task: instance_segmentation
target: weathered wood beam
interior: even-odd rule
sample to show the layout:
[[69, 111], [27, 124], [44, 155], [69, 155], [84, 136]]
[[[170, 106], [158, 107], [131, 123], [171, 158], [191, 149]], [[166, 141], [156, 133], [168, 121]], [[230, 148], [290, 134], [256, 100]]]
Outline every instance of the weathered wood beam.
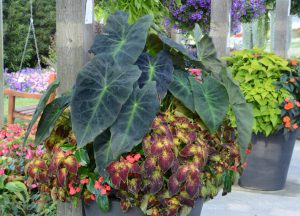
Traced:
[[273, 51], [277, 54], [285, 58], [289, 57], [288, 56], [289, 45], [289, 39], [290, 33], [289, 35], [290, 27], [289, 29], [290, 23], [289, 25], [290, 17], [290, 10], [291, 0], [276, 0], [275, 18], [274, 29], [274, 40]]
[[211, 21], [210, 28], [211, 26], [210, 35], [212, 38], [217, 51], [218, 57], [221, 57], [229, 55], [230, 49], [230, 37], [231, 9], [232, 0], [212, 0], [211, 3]]
[[0, 0], [0, 127], [2, 127], [4, 123], [4, 86], [3, 73], [4, 69], [3, 60], [3, 15], [2, 0]]
[[89, 56], [88, 51], [94, 39], [93, 26], [92, 24], [85, 25], [85, 21], [86, 5], [87, 0], [56, 0], [57, 21], [56, 25], [57, 31], [56, 39], [57, 47], [57, 68], [58, 78], [61, 83], [59, 90], [59, 94], [65, 92], [71, 89], [75, 81], [77, 75], [80, 70], [85, 63], [89, 60]]

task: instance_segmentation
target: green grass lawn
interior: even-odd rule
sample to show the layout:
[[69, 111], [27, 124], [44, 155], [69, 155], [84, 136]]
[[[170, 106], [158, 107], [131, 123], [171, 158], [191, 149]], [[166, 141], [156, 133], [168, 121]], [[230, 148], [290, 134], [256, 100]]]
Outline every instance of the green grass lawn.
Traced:
[[[33, 105], [38, 103], [38, 100], [34, 99], [17, 98], [16, 101], [16, 107], [20, 107], [24, 106]], [[8, 99], [6, 96], [4, 99], [4, 108], [5, 122], [7, 121], [8, 107]], [[16, 122], [20, 122], [23, 120], [17, 119], [16, 118]]]

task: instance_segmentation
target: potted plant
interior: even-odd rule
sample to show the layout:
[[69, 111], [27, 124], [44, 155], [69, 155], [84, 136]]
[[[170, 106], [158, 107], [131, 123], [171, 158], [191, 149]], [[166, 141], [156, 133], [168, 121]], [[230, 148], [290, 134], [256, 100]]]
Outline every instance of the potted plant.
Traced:
[[226, 57], [231, 70], [232, 75], [239, 83], [247, 102], [252, 103], [253, 107], [254, 118], [252, 144], [252, 153], [247, 160], [248, 166], [243, 173], [239, 182], [240, 186], [260, 190], [279, 190], [283, 188], [285, 184], [288, 170], [295, 142], [297, 118], [299, 112], [293, 97], [291, 89], [287, 88], [282, 88], [278, 82], [287, 76], [289, 77], [292, 70], [287, 66], [289, 62], [274, 54], [265, 52], [258, 49], [235, 51], [231, 57]]
[[[181, 45], [161, 33], [157, 27], [152, 25], [152, 16], [145, 16], [132, 24], [128, 24], [128, 13], [117, 11], [109, 16], [102, 33], [97, 36], [91, 50], [96, 56], [80, 71], [72, 92], [55, 99], [52, 103], [45, 105], [50, 95], [58, 87], [58, 82], [53, 82], [40, 101], [29, 127], [30, 129], [41, 114], [35, 142], [40, 143], [44, 141], [47, 147], [49, 140], [53, 140], [50, 154], [54, 154], [48, 167], [54, 167], [58, 174], [57, 183], [62, 176], [61, 187], [68, 187], [67, 177], [75, 184], [79, 194], [74, 199], [79, 199], [82, 189], [94, 194], [98, 207], [104, 211], [108, 211], [109, 207], [108, 191], [112, 189], [109, 198], [120, 197], [123, 210], [136, 206], [147, 214], [158, 215], [159, 212], [169, 212], [171, 216], [177, 214], [188, 215], [194, 206], [194, 201], [215, 196], [220, 186], [224, 186], [224, 194], [229, 192], [234, 180], [234, 171], [241, 171], [242, 162], [251, 137], [252, 119], [252, 109], [246, 102], [238, 86], [231, 78], [222, 64], [216, 57], [216, 52], [210, 37], [201, 35], [199, 26], [196, 26], [194, 33], [197, 46], [197, 55], [193, 56]], [[236, 120], [237, 131], [226, 124], [226, 113], [231, 106]], [[87, 153], [90, 164], [86, 170], [74, 165], [87, 156], [79, 156], [83, 150]], [[185, 68], [186, 64], [202, 69], [202, 73], [189, 73]], [[111, 198], [112, 210], [105, 214], [118, 215], [120, 211]], [[78, 186], [82, 175], [88, 178], [89, 186]], [[70, 144], [73, 152], [67, 156], [63, 149]], [[59, 124], [60, 119], [70, 119], [69, 123]], [[176, 165], [183, 170], [176, 174]], [[155, 198], [156, 203], [150, 204], [150, 198]], [[146, 181], [153, 186], [146, 187]], [[66, 192], [68, 199], [71, 191]], [[148, 32], [151, 27], [151, 33], [148, 38]], [[86, 210], [91, 209], [87, 203]], [[54, 171], [51, 178], [56, 177]], [[58, 138], [52, 135], [58, 133]]]

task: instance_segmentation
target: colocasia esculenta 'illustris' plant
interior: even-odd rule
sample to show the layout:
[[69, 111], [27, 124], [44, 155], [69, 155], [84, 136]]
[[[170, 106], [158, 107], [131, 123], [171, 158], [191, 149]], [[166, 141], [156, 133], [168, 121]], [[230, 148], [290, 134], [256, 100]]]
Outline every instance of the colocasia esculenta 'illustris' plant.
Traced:
[[[229, 105], [233, 109], [237, 124], [238, 138], [242, 158], [250, 141], [252, 124], [252, 109], [246, 102], [237, 84], [233, 81], [220, 61], [216, 58], [216, 52], [211, 37], [201, 35], [200, 26], [195, 27], [195, 39], [197, 47], [197, 57], [191, 55], [186, 48], [170, 39], [154, 26], [152, 17], [147, 15], [132, 24], [128, 24], [128, 13], [117, 11], [109, 16], [101, 34], [97, 35], [91, 51], [95, 56], [88, 64], [84, 66], [77, 77], [72, 93], [55, 99], [52, 103], [45, 105], [50, 95], [58, 85], [57, 81], [51, 84], [41, 100], [28, 129], [30, 129], [38, 117], [42, 113], [39, 123], [36, 138], [36, 143], [42, 142], [49, 136], [57, 120], [66, 108], [70, 105], [72, 124], [72, 130], [76, 136], [77, 148], [83, 148], [88, 145], [92, 145], [98, 172], [105, 175], [107, 166], [112, 162], [118, 160], [123, 153], [131, 152], [133, 148], [140, 146], [158, 112], [167, 110], [185, 113], [193, 119], [201, 119], [209, 132], [213, 134], [218, 131], [225, 118]], [[185, 68], [186, 61], [206, 71], [201, 78], [190, 75]], [[148, 37], [148, 32], [151, 27], [151, 37]]]

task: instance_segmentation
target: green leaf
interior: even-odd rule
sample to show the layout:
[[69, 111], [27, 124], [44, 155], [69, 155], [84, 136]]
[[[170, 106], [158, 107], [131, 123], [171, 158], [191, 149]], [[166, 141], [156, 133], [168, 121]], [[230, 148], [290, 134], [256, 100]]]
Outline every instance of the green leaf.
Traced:
[[172, 94], [175, 97], [179, 100], [189, 109], [193, 112], [195, 112], [195, 109], [193, 96], [190, 83], [189, 80], [190, 75], [185, 71], [175, 69], [173, 77], [173, 82], [170, 84], [169, 89], [169, 90]]
[[17, 192], [27, 191], [27, 188], [25, 184], [19, 181], [16, 181], [12, 182], [8, 182], [5, 186], [6, 189], [12, 192], [18, 191]]
[[109, 210], [109, 201], [107, 195], [103, 195], [99, 194], [98, 196], [97, 194], [96, 201], [97, 205], [100, 210], [104, 212], [108, 212]]
[[150, 197], [150, 194], [145, 194], [147, 195], [144, 195], [141, 203], [140, 208], [143, 212], [145, 214], [146, 214], [149, 201]]
[[25, 146], [29, 135], [32, 129], [32, 128], [44, 110], [51, 95], [58, 87], [59, 86], [59, 82], [60, 81], [56, 80], [49, 85], [46, 91], [41, 98], [30, 122], [28, 128], [24, 137], [23, 144], [23, 146]]
[[197, 49], [197, 54], [198, 60], [202, 62], [203, 65], [205, 65], [205, 67], [215, 73], [219, 73], [221, 70], [223, 66], [221, 61], [217, 58], [217, 53], [211, 37], [210, 37], [207, 35], [206, 35], [199, 41], [201, 42], [196, 43]]
[[113, 152], [111, 142], [112, 142], [111, 138], [111, 134], [109, 129], [105, 131], [102, 134], [97, 137], [96, 138], [93, 144], [94, 152], [94, 157], [95, 155], [97, 169], [101, 176], [102, 175], [106, 175], [106, 170], [105, 170], [107, 166], [110, 162], [114, 161]]
[[4, 182], [7, 177], [6, 175], [1, 175], [0, 178], [0, 188], [1, 190], [4, 186]]
[[194, 102], [195, 106], [195, 110], [207, 127], [213, 133], [217, 130], [224, 119], [227, 113], [229, 102], [228, 95], [225, 87], [218, 81], [210, 77], [205, 78], [202, 84], [193, 77], [189, 77], [193, 94]]
[[154, 59], [150, 54], [146, 53], [144, 53], [141, 55], [136, 63], [139, 67], [142, 72], [142, 74], [139, 80], [139, 86], [142, 87], [149, 82], [154, 81], [156, 81], [157, 91], [161, 99], [162, 98], [163, 98], [167, 92], [168, 85], [171, 83], [172, 79], [172, 74], [174, 69], [172, 60], [170, 56], [167, 51], [160, 51]]
[[54, 127], [56, 122], [62, 114], [64, 111], [69, 105], [71, 96], [64, 96], [62, 97], [56, 98], [53, 102], [47, 105], [44, 110], [39, 122], [35, 139], [35, 144], [37, 145], [42, 143], [45, 139], [49, 137], [51, 132]]
[[199, 24], [196, 23], [193, 31], [194, 35], [194, 37], [196, 44], [200, 42], [202, 37], [203, 36], [202, 31], [199, 25]]
[[128, 25], [128, 14], [122, 11], [118, 11], [108, 16], [107, 23], [103, 29], [103, 32], [99, 35], [97, 35], [94, 43], [91, 48], [91, 52], [95, 54], [99, 54], [103, 53], [106, 55], [110, 55], [113, 59], [121, 64], [134, 64], [144, 49], [148, 33], [148, 31], [153, 20], [152, 16], [148, 15], [141, 18], [135, 23], [132, 25]]
[[240, 151], [242, 159], [242, 161], [244, 161], [246, 156], [245, 154], [246, 150], [248, 147], [251, 140], [252, 135], [253, 121], [254, 117], [253, 116], [253, 109], [251, 104], [246, 103], [246, 101], [238, 85], [226, 72], [227, 71], [223, 71], [222, 75], [221, 73], [222, 80], [227, 90], [229, 98], [229, 101], [232, 107], [236, 121], [236, 123], [238, 134], [238, 141], [240, 145]]
[[75, 157], [78, 162], [83, 166], [84, 166], [88, 165], [90, 161], [88, 153], [85, 149], [81, 148], [83, 149], [77, 149], [74, 154]]
[[[112, 126], [110, 130], [111, 132], [111, 140], [106, 143], [107, 151], [105, 148], [100, 150], [108, 154], [113, 153], [113, 159], [117, 159], [120, 155], [126, 152], [130, 152], [132, 148], [141, 143], [142, 139], [149, 130], [150, 125], [155, 117], [157, 112], [159, 108], [159, 102], [157, 98], [156, 86], [156, 82], [150, 82], [141, 89], [138, 86], [133, 92], [133, 93], [123, 107], [116, 122]], [[107, 161], [106, 159], [111, 159], [109, 156], [103, 157], [103, 153], [96, 153], [96, 160], [99, 167], [106, 167], [111, 160]], [[98, 155], [100, 154], [100, 158]]]
[[177, 43], [170, 38], [165, 35], [161, 34], [160, 33], [159, 37], [163, 43], [170, 47], [171, 48], [172, 48], [176, 50], [180, 53], [187, 57], [191, 60], [197, 61], [197, 58], [196, 58], [191, 54], [189, 52], [183, 45]]
[[249, 146], [251, 139], [252, 135], [253, 119], [253, 109], [252, 105], [247, 103], [242, 103], [244, 104], [239, 104], [233, 105], [234, 116], [235, 116], [238, 134], [238, 141], [240, 145], [240, 152], [242, 161], [245, 161], [246, 155], [246, 150]]
[[108, 56], [101, 56], [97, 56], [81, 70], [77, 78], [72, 99], [71, 100], [71, 107], [72, 127], [77, 139], [78, 148], [80, 148], [91, 142], [99, 135], [114, 123], [118, 116], [123, 104], [127, 101], [133, 90], [133, 84], [139, 79], [141, 72], [137, 66], [130, 65], [121, 67], [117, 64]]

